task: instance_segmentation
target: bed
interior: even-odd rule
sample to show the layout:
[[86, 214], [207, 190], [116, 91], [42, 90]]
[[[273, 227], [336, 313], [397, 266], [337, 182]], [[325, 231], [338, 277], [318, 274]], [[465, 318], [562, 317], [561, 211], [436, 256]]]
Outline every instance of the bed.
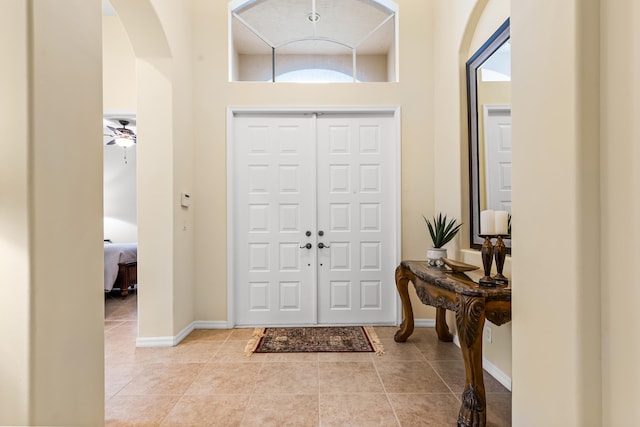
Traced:
[[104, 292], [110, 292], [114, 289], [120, 289], [121, 296], [127, 296], [129, 287], [137, 284], [137, 243], [112, 243], [106, 240], [104, 243]]

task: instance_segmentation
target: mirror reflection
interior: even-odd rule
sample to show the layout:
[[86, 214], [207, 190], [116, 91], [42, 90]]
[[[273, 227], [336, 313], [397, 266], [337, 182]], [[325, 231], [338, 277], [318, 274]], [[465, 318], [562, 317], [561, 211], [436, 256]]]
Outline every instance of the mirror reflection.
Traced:
[[[482, 240], [478, 235], [480, 231], [480, 211], [491, 210], [511, 212], [511, 175], [512, 171], [511, 152], [512, 143], [511, 136], [511, 62], [509, 32], [509, 21], [508, 19], [473, 56], [467, 63], [467, 76], [469, 123], [471, 224], [471, 246], [477, 248], [481, 246]], [[512, 243], [508, 238], [505, 243], [509, 249]]]

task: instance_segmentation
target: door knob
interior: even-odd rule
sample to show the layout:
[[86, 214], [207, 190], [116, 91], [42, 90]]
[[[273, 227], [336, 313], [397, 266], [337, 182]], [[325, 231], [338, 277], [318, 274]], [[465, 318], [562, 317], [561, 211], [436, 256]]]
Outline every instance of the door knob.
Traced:
[[299, 247], [302, 248], [310, 249], [312, 248], [312, 244], [310, 243], [305, 244], [307, 245], [301, 246]]
[[318, 242], [318, 248], [321, 249], [326, 248], [330, 248], [330, 246], [323, 244], [325, 243], [320, 242], [319, 244]]

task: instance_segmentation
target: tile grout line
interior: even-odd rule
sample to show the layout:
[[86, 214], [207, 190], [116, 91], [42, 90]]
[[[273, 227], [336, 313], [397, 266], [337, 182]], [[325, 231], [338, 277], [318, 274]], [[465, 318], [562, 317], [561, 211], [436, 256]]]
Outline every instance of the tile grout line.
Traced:
[[[397, 425], [400, 426], [402, 425], [400, 421], [397, 413], [395, 408], [390, 399], [389, 394], [382, 378], [379, 372], [378, 367], [373, 358], [372, 357], [371, 362], [375, 370], [381, 385], [382, 385], [383, 390], [388, 403], [391, 408], [395, 418]], [[380, 357], [384, 357], [384, 354], [380, 356]]]
[[[256, 380], [253, 385], [253, 389], [249, 392], [249, 396], [246, 402], [241, 419], [239, 424], [241, 427], [244, 423], [247, 413], [248, 409], [253, 401], [259, 379], [265, 366], [264, 360], [260, 361], [260, 368], [257, 375]], [[253, 355], [248, 356], [243, 357], [253, 357]], [[249, 363], [248, 361], [244, 363]]]
[[436, 374], [445, 385], [449, 391], [454, 397], [458, 402], [461, 402], [457, 394], [451, 388], [447, 381], [445, 381], [438, 371], [433, 365], [431, 362], [431, 360], [427, 360], [427, 362]]

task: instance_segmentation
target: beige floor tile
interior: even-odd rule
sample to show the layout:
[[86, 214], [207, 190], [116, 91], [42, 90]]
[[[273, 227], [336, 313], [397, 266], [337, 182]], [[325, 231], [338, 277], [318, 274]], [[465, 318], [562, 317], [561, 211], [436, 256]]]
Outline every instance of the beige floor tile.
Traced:
[[108, 400], [124, 388], [135, 376], [137, 365], [130, 363], [121, 363], [117, 365], [109, 365], [105, 364], [105, 400]]
[[319, 387], [320, 393], [380, 393], [384, 392], [379, 376], [372, 362], [332, 362], [328, 363], [319, 363]]
[[239, 328], [237, 329], [233, 329], [229, 337], [229, 340], [247, 340], [247, 341], [252, 338], [255, 328]]
[[318, 394], [318, 364], [307, 362], [275, 362], [263, 364], [256, 383], [255, 394], [268, 393], [297, 394]]
[[429, 363], [425, 362], [389, 362], [385, 363], [376, 363], [375, 365], [387, 393], [446, 393], [450, 391], [446, 384], [439, 377]]
[[253, 354], [249, 356], [245, 356], [245, 348], [248, 341], [242, 340], [228, 340], [223, 342], [218, 351], [209, 362], [220, 362], [243, 363], [263, 363], [264, 359], [264, 355], [260, 354]]
[[376, 363], [380, 362], [401, 361], [427, 361], [424, 356], [413, 343], [408, 342], [402, 343], [397, 343], [392, 339], [380, 339], [380, 340], [384, 347], [384, 353], [381, 357], [377, 357], [373, 359]]
[[171, 361], [182, 363], [205, 363], [210, 361], [215, 356], [222, 345], [222, 341], [194, 341], [182, 342], [176, 346], [176, 354], [171, 357]]
[[507, 392], [507, 393], [486, 393], [487, 409], [487, 427], [511, 427], [512, 409], [511, 393]]
[[203, 368], [204, 364], [189, 363], [185, 364], [169, 363], [154, 363], [145, 366], [118, 394], [118, 396], [123, 395], [182, 395], [192, 383]]
[[232, 330], [228, 329], [196, 329], [191, 332], [182, 342], [187, 342], [196, 340], [215, 341], [226, 341], [231, 334]]
[[177, 347], [159, 347], [157, 348], [135, 348], [133, 356], [134, 363], [138, 363], [144, 365], [158, 363], [174, 363], [177, 358], [180, 351]]
[[255, 388], [260, 371], [261, 365], [256, 364], [236, 363], [208, 363], [202, 370], [184, 394], [191, 395], [235, 394], [247, 394], [252, 393]]
[[234, 395], [185, 396], [180, 399], [166, 417], [161, 425], [163, 427], [205, 427], [235, 427], [239, 426], [244, 415], [245, 409], [249, 400], [249, 395], [236, 394]]
[[320, 404], [320, 426], [324, 427], [361, 426], [398, 426], [397, 420], [385, 394], [384, 393], [366, 394], [354, 394], [322, 394], [319, 396]]
[[399, 328], [395, 326], [379, 326], [374, 328], [376, 333], [380, 339], [392, 339]]
[[104, 327], [105, 335], [111, 330], [120, 325], [125, 321], [117, 320], [105, 320], [104, 323]]
[[393, 407], [402, 427], [423, 426], [456, 426], [460, 404], [451, 393], [444, 393], [442, 394], [389, 394], [389, 399]]
[[366, 352], [360, 353], [361, 352], [355, 353], [329, 352], [327, 353], [318, 353], [318, 360], [320, 363], [327, 362], [367, 362], [372, 363], [374, 357], [382, 357], [371, 353]]
[[[136, 348], [137, 326], [137, 292], [131, 291], [129, 297], [123, 298], [116, 294], [105, 296], [105, 425], [110, 426], [238, 426], [387, 426], [455, 425], [464, 381], [464, 369], [460, 349], [452, 343], [439, 342], [433, 328], [416, 328], [407, 343], [396, 343], [393, 339], [398, 327], [375, 327], [376, 332], [386, 348], [382, 357], [371, 353], [308, 353], [244, 355], [244, 349], [253, 332], [253, 328], [226, 330], [195, 330], [176, 347], [158, 348]], [[487, 426], [492, 427], [511, 426], [511, 394], [489, 375], [484, 375], [487, 391]], [[440, 376], [454, 389], [453, 394]]]
[[318, 363], [318, 353], [256, 353], [262, 355], [264, 362], [311, 362]]
[[434, 339], [422, 342], [416, 342], [415, 345], [418, 350], [423, 354], [428, 361], [439, 360], [450, 360], [462, 362], [462, 354], [460, 348], [452, 343], [441, 342], [435, 337]]
[[240, 426], [250, 427], [314, 427], [319, 425], [318, 404], [318, 395], [281, 394], [261, 393], [252, 395]]
[[109, 427], [114, 426], [123, 426], [132, 425], [139, 426], [143, 425], [154, 426], [158, 426], [167, 415], [181, 396], [163, 396], [143, 395], [141, 396], [115, 396], [107, 401], [105, 407], [105, 426]]
[[[461, 394], [464, 389], [466, 375], [465, 374], [464, 362], [448, 361], [432, 361], [431, 364], [435, 370], [455, 394]], [[508, 393], [508, 390], [494, 378], [485, 371], [483, 376], [486, 393]]]

